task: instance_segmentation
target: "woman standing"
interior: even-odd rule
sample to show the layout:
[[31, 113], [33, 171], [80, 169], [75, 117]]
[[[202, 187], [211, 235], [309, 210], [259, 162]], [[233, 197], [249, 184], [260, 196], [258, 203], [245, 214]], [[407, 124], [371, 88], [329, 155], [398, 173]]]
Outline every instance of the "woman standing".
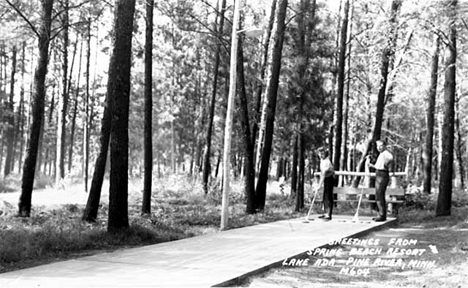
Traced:
[[324, 215], [318, 216], [324, 220], [332, 220], [332, 215], [334, 203], [333, 191], [334, 183], [334, 170], [333, 165], [329, 158], [329, 154], [328, 150], [324, 148], [319, 148], [318, 152], [320, 159], [320, 179], [318, 187], [315, 189], [319, 190], [322, 186], [324, 187], [323, 192]]

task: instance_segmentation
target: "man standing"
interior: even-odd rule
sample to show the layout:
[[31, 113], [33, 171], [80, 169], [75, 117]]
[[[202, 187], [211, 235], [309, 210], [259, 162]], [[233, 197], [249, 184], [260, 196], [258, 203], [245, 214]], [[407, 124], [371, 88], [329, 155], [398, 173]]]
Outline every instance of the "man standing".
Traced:
[[375, 182], [376, 194], [376, 202], [379, 216], [373, 219], [373, 220], [377, 222], [386, 221], [387, 208], [386, 205], [385, 193], [390, 179], [389, 172], [394, 172], [394, 164], [393, 156], [386, 148], [386, 143], [381, 140], [376, 141], [377, 149], [380, 153], [375, 164], [370, 163], [368, 157], [367, 165], [372, 168], [376, 168], [376, 178]]

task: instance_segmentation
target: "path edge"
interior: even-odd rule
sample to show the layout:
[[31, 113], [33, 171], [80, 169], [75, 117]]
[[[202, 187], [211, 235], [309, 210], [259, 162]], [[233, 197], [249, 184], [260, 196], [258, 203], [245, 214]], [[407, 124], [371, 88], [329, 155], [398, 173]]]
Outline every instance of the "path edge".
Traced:
[[[260, 274], [274, 268], [280, 267], [285, 259], [282, 259], [260, 268], [259, 268], [246, 273], [223, 282], [210, 286], [213, 287], [235, 287], [244, 284], [245, 280], [250, 277]], [[356, 233], [347, 237], [349, 238], [358, 238], [363, 236], [371, 232], [374, 232], [386, 228], [394, 227], [398, 224], [398, 220], [396, 218], [385, 222], [380, 225], [376, 226], [370, 228]], [[308, 257], [307, 253], [310, 249], [295, 255], [293, 255], [287, 258], [303, 258]], [[322, 248], [329, 248], [336, 245], [325, 244], [321, 246], [316, 247], [312, 247], [311, 249]]]

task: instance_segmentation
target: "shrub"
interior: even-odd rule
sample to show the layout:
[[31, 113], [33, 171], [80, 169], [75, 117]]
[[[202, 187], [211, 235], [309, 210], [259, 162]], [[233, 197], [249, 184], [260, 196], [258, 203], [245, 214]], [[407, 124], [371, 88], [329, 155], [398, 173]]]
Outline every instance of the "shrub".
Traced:
[[[438, 192], [437, 189], [433, 190], [435, 193], [428, 194], [423, 192], [421, 188], [412, 187], [406, 197], [405, 207], [409, 207], [417, 209], [432, 210], [436, 208], [438, 196]], [[452, 207], [468, 207], [468, 191], [461, 189], [454, 189], [452, 196]]]
[[454, 207], [468, 207], [468, 191], [465, 189], [458, 189], [454, 191], [452, 195], [452, 203]]
[[34, 189], [44, 189], [50, 187], [52, 187], [54, 183], [54, 179], [50, 176], [40, 173], [37, 174], [34, 181]]
[[2, 179], [0, 179], [0, 193], [6, 193], [13, 192], [17, 191], [18, 188], [16, 187], [20, 187], [21, 180], [19, 175], [15, 175], [11, 174], [10, 175]]
[[408, 193], [406, 196], [405, 207], [411, 207], [416, 209], [427, 210], [433, 210], [435, 207], [436, 202], [434, 196], [434, 194], [428, 194], [423, 192], [422, 190], [418, 189], [419, 190], [414, 190], [413, 193]]

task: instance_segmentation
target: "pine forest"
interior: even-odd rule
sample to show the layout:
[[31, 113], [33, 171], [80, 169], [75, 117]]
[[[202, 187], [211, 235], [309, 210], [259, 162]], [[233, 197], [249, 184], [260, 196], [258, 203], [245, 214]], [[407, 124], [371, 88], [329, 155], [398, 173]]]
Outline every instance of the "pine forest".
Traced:
[[[396, 171], [406, 173], [403, 182], [407, 189], [417, 189], [426, 194], [438, 194], [436, 215], [451, 215], [452, 191], [466, 189], [468, 152], [468, 105], [464, 82], [468, 71], [466, 52], [468, 1], [366, 0], [229, 0], [136, 0], [1, 0], [0, 6], [0, 182], [15, 176], [21, 182], [18, 216], [31, 217], [36, 183], [45, 179], [57, 187], [71, 179], [82, 184], [89, 198], [82, 219], [91, 222], [98, 219], [103, 182], [109, 181], [108, 231], [116, 231], [129, 226], [128, 197], [130, 179], [141, 179], [141, 213], [152, 213], [154, 184], [171, 175], [185, 175], [200, 186], [204, 195], [217, 198], [228, 206], [230, 184], [240, 180], [245, 213], [252, 214], [268, 209], [267, 198], [271, 181], [285, 181], [293, 210], [302, 211], [314, 173], [320, 170], [317, 149], [325, 147], [329, 150], [335, 171], [363, 172], [365, 157], [377, 153], [375, 141], [383, 138], [394, 155]], [[229, 224], [221, 220], [222, 230]]]

